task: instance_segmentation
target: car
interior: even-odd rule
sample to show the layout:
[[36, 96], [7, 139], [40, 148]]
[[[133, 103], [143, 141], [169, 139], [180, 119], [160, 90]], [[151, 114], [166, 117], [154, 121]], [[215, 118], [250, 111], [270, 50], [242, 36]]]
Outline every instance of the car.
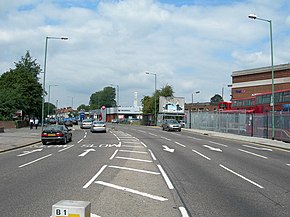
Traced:
[[91, 119], [84, 119], [81, 124], [80, 128], [83, 129], [90, 129], [92, 125], [93, 120]]
[[110, 122], [113, 123], [119, 123], [119, 119], [114, 119]]
[[182, 128], [183, 128], [187, 125], [186, 124], [184, 120], [180, 120], [179, 122]]
[[69, 120], [68, 120], [64, 122], [64, 125], [68, 127], [72, 127], [73, 126], [73, 122]]
[[181, 131], [181, 126], [176, 119], [165, 119], [162, 124], [162, 130], [171, 131]]
[[52, 142], [65, 144], [68, 142], [72, 141], [72, 133], [70, 128], [69, 130], [66, 126], [62, 125], [49, 125], [42, 131], [41, 138], [42, 144], [45, 145], [48, 143], [54, 143]]
[[102, 132], [106, 133], [106, 122], [102, 121], [93, 121], [91, 128], [91, 130], [89, 130], [93, 133], [94, 132]]

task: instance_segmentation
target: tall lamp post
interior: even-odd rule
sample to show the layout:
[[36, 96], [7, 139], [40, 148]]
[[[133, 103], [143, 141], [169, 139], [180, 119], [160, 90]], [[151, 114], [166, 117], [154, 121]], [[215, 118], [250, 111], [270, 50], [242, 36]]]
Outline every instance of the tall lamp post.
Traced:
[[155, 123], [153, 124], [157, 125], [157, 107], [156, 109], [157, 103], [156, 94], [157, 86], [156, 88], [157, 82], [157, 74], [155, 73], [151, 73], [147, 71], [145, 73], [149, 75], [154, 75], [155, 81], [155, 105], [154, 109], [155, 117], [154, 115], [155, 120], [154, 121]]
[[274, 71], [273, 54], [273, 47], [272, 30], [272, 20], [260, 18], [256, 16], [258, 15], [252, 14], [251, 14], [247, 16], [249, 17], [247, 18], [254, 19], [264, 21], [269, 23], [270, 31], [270, 35], [271, 53], [271, 75], [272, 85], [271, 100], [270, 104], [272, 107], [272, 140], [274, 140], [275, 136], [275, 106], [274, 108], [275, 104], [274, 91], [275, 91], [274, 86]]
[[119, 85], [115, 84], [111, 84], [111, 86], [116, 86], [117, 88], [117, 95], [116, 99], [117, 97], [117, 103], [116, 101], [117, 105], [118, 108], [119, 104]]
[[45, 95], [45, 84], [46, 70], [47, 54], [48, 41], [49, 39], [64, 40], [68, 40], [68, 38], [66, 37], [53, 37], [47, 36], [45, 40], [45, 51], [44, 62], [43, 79], [43, 84], [42, 101], [42, 111], [41, 124], [41, 128], [43, 131], [44, 121], [44, 111]]
[[[192, 128], [192, 125], [191, 116], [192, 118], [191, 113], [192, 113], [191, 108], [189, 112], [190, 112], [190, 119], [189, 128]], [[193, 103], [194, 93], [192, 93], [192, 105], [193, 107]], [[195, 91], [195, 94], [199, 94], [201, 92], [199, 91]]]
[[50, 103], [50, 90], [52, 86], [59, 86], [57, 85], [49, 85], [48, 99], [48, 106], [46, 107], [48, 107], [47, 111], [48, 109], [48, 116], [50, 113], [49, 105]]

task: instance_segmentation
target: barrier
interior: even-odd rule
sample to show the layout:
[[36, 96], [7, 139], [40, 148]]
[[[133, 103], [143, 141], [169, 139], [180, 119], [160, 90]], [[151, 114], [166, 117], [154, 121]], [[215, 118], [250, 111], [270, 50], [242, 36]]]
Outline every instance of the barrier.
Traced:
[[79, 201], [67, 200], [63, 200], [58, 202], [52, 206], [52, 217], [91, 217], [91, 203], [86, 201]]

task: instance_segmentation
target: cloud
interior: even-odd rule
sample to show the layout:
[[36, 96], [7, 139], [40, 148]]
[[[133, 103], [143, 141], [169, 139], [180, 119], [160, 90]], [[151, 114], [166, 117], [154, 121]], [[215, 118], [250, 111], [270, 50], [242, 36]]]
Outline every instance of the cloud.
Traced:
[[221, 94], [222, 87], [231, 82], [231, 71], [269, 65], [269, 27], [266, 23], [250, 20], [246, 16], [253, 12], [275, 20], [274, 37], [280, 40], [274, 41], [276, 57], [275, 64], [285, 63], [289, 55], [289, 32], [285, 31], [285, 26], [289, 25], [289, 2], [280, 0], [272, 6], [269, 1], [258, 0], [227, 2], [211, 4], [188, 4], [188, 0], [182, 4], [171, 1], [139, 0], [109, 1], [82, 1], [72, 0], [64, 2], [29, 0], [25, 1], [2, 1], [0, 27], [0, 45], [3, 51], [0, 55], [0, 74], [14, 67], [14, 62], [18, 61], [27, 49], [43, 68], [45, 36], [69, 36], [69, 41], [53, 40], [48, 40], [48, 50], [46, 84], [58, 84], [51, 94], [51, 102], [59, 100], [59, 106], [71, 106], [71, 99], [67, 96], [74, 96], [74, 107], [83, 104], [88, 104], [90, 95], [94, 92], [101, 90], [112, 83], [120, 85], [120, 105], [133, 105], [134, 92], [138, 92], [139, 100], [145, 95], [151, 95], [154, 90], [154, 76], [145, 75], [145, 71], [150, 71], [157, 74], [157, 87], [161, 88], [167, 84], [172, 85], [176, 96], [184, 96], [187, 102], [191, 102], [191, 94], [199, 89], [198, 102], [207, 101], [217, 93]]

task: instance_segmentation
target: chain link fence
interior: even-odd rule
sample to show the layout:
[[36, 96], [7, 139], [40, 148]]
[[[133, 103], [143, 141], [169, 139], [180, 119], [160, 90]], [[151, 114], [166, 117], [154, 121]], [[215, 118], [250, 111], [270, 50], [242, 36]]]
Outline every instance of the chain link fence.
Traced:
[[[193, 112], [186, 114], [187, 120], [187, 128], [215, 131], [218, 132], [229, 133], [241, 135], [258, 137], [265, 138], [272, 138], [272, 113], [258, 114], [249, 114], [245, 112], [239, 112], [234, 113], [218, 112]], [[290, 112], [275, 112], [274, 117], [274, 129], [275, 139], [283, 141], [290, 142]]]

